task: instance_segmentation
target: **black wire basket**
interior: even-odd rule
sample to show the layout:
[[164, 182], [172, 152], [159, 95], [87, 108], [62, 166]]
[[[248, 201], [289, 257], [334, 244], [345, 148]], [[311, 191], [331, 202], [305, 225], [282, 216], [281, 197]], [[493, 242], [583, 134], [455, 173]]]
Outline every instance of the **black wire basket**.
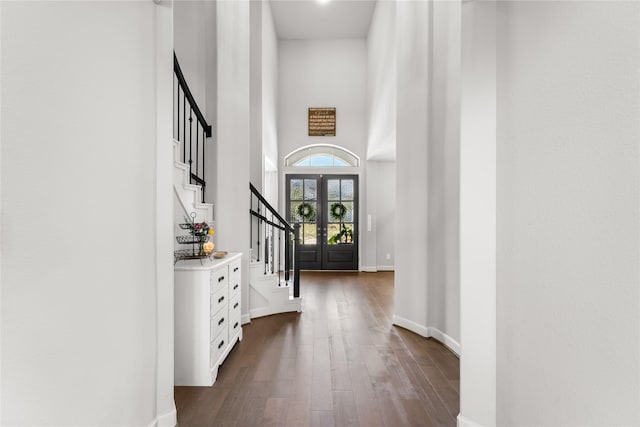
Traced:
[[195, 219], [196, 215], [194, 211], [191, 214], [192, 222], [188, 223], [178, 223], [179, 227], [184, 230], [189, 230], [189, 234], [176, 236], [176, 241], [180, 244], [191, 245], [191, 248], [187, 249], [174, 250], [174, 264], [181, 260], [196, 259], [210, 258], [211, 254], [206, 254], [203, 249], [203, 244], [208, 241], [208, 234], [203, 230], [199, 228], [200, 224], [195, 225]]
[[184, 235], [176, 236], [176, 239], [178, 243], [183, 244], [198, 244], [205, 243], [207, 240], [207, 235], [205, 234], [191, 234], [189, 235]]

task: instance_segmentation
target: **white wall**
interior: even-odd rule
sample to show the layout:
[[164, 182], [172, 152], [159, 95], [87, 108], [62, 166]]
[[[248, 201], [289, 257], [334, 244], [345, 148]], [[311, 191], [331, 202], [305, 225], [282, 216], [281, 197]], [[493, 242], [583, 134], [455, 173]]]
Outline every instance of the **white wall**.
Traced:
[[156, 152], [156, 63], [155, 4], [151, 2], [2, 2], [2, 178], [2, 424], [7, 425], [47, 425], [146, 426], [156, 418], [157, 313], [156, 308]]
[[459, 299], [459, 280], [457, 272], [459, 263], [458, 232], [458, 173], [460, 58], [460, 2], [397, 2], [396, 7], [397, 69], [396, 146], [396, 266], [394, 323], [425, 336], [435, 336], [458, 354], [460, 350]]
[[380, 269], [393, 269], [395, 260], [395, 172], [396, 118], [396, 67], [395, 2], [387, 1], [378, 1], [375, 7], [367, 38], [367, 100], [366, 179], [367, 206], [364, 212], [364, 225], [367, 226], [368, 216], [371, 217], [372, 230], [366, 234], [367, 241], [362, 254], [366, 271], [376, 271]]
[[265, 1], [262, 5], [262, 107], [262, 153], [275, 165], [277, 165], [278, 159], [278, 123], [277, 118], [278, 98], [278, 41], [271, 10], [271, 5], [269, 1]]
[[428, 2], [397, 2], [396, 7], [397, 64], [397, 119], [396, 142], [396, 212], [419, 212], [409, 226], [405, 220], [396, 224], [396, 267], [394, 293], [394, 323], [424, 335], [428, 335], [427, 290], [428, 225], [426, 217], [428, 211], [427, 190], [429, 167], [428, 149], [429, 133], [429, 107], [430, 49], [429, 24], [432, 15]]
[[[216, 70], [217, 66], [216, 43], [216, 3], [212, 1], [192, 0], [173, 1], [174, 7], [173, 19], [174, 23], [174, 49], [186, 80], [197, 104], [209, 124], [213, 126], [214, 138], [208, 138], [205, 153], [206, 172], [210, 174], [217, 157], [217, 142], [215, 135], [217, 108], [217, 83]], [[205, 201], [210, 202], [216, 200], [215, 186], [212, 181], [213, 176], [209, 175], [204, 177], [209, 184], [205, 189]]]
[[[365, 167], [363, 167], [366, 145], [366, 41], [362, 39], [339, 39], [335, 40], [280, 40], [278, 52], [278, 163], [283, 175], [284, 157], [295, 149], [312, 144], [333, 144], [345, 147], [361, 158], [361, 166], [357, 168], [301, 170], [297, 169], [294, 173], [340, 173], [359, 174], [359, 199], [360, 222], [359, 261], [363, 266], [364, 252], [368, 246], [365, 218], [367, 202]], [[308, 137], [308, 111], [309, 107], [336, 107], [336, 137]], [[284, 212], [285, 196], [280, 199], [280, 211]], [[280, 183], [280, 194], [284, 194], [284, 179]]]
[[498, 232], [497, 332], [498, 424], [511, 426], [528, 425], [568, 426], [573, 425], [640, 425], [640, 209], [640, 127], [640, 5], [636, 2], [500, 2], [498, 8]]
[[[395, 263], [395, 240], [396, 206], [395, 198], [396, 188], [396, 162], [381, 162], [377, 162], [376, 188], [377, 198], [375, 199], [376, 207], [376, 225], [375, 229], [376, 237], [376, 268], [379, 270], [389, 270], [394, 269]], [[369, 198], [371, 204], [373, 198]]]
[[249, 225], [250, 127], [250, 2], [217, 1], [217, 50], [218, 60], [217, 88], [218, 94], [217, 135], [217, 163], [215, 184], [217, 193], [216, 220], [217, 249], [230, 251], [243, 252], [242, 266], [244, 273], [242, 279], [242, 304], [243, 322], [248, 320], [248, 303], [249, 289], [248, 285], [249, 257]]
[[460, 414], [457, 420], [460, 426], [496, 426], [496, 192], [496, 32], [495, 1], [475, 1], [462, 3], [462, 26], [460, 160], [460, 318], [462, 352], [460, 363]]
[[429, 231], [428, 238], [428, 250], [429, 264], [428, 273], [429, 293], [428, 300], [429, 326], [445, 333], [458, 343], [460, 339], [459, 226], [459, 186], [460, 88], [461, 10], [459, 1], [434, 1], [432, 5], [433, 17], [432, 25], [431, 110], [431, 125], [429, 145], [429, 169], [427, 194], [429, 207], [428, 214]]
[[367, 127], [367, 160], [383, 160], [390, 161], [395, 160], [396, 130], [396, 49], [395, 26], [395, 1], [378, 1], [375, 7], [367, 38]]
[[[279, 165], [283, 165], [283, 157], [295, 149], [305, 145], [326, 143], [340, 145], [354, 152], [363, 160], [365, 151], [366, 129], [365, 101], [366, 97], [366, 45], [363, 39], [345, 39], [343, 40], [280, 40], [278, 54], [279, 70], [278, 97], [278, 118], [279, 150], [280, 156]], [[308, 111], [309, 107], [336, 107], [336, 137], [308, 137]]]
[[173, 270], [174, 224], [173, 210], [174, 198], [173, 183], [174, 155], [172, 139], [173, 131], [173, 83], [174, 79], [173, 64], [173, 1], [163, 0], [155, 6], [156, 32], [156, 129], [156, 194], [155, 198], [157, 241], [156, 248], [157, 314], [157, 406], [156, 410], [158, 427], [172, 427], [177, 423], [177, 417], [174, 399], [174, 286]]
[[174, 2], [174, 49], [184, 75], [198, 105], [207, 118], [206, 110], [207, 66], [207, 49], [211, 49], [205, 34], [207, 26], [213, 26], [213, 23], [207, 20], [206, 1], [181, 0]]
[[250, 85], [250, 114], [251, 118], [250, 123], [250, 181], [262, 193], [263, 167], [262, 138], [263, 129], [262, 120], [262, 16], [263, 1], [251, 1], [250, 6], [250, 69], [249, 73]]

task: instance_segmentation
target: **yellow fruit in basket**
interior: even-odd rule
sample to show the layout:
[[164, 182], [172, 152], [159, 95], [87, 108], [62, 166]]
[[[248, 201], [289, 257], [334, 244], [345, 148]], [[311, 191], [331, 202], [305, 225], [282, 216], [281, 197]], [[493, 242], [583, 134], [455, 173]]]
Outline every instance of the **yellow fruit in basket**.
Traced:
[[207, 241], [209, 242], [205, 242], [202, 247], [205, 254], [209, 255], [212, 251], [213, 253], [214, 246], [213, 242]]

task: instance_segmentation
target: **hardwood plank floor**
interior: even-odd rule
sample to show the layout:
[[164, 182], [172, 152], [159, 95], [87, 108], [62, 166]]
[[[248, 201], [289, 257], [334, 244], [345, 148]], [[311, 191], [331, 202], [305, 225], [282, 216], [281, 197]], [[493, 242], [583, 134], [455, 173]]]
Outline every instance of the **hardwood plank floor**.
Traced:
[[303, 313], [290, 313], [255, 319], [244, 327], [244, 339], [233, 350], [219, 370], [218, 378], [213, 387], [175, 387], [175, 397], [180, 427], [218, 426], [360, 426], [364, 427], [435, 426], [455, 426], [459, 407], [459, 359], [436, 340], [423, 338], [403, 329], [391, 325], [393, 302], [393, 273], [354, 273], [302, 272], [301, 277], [301, 292], [305, 304]]

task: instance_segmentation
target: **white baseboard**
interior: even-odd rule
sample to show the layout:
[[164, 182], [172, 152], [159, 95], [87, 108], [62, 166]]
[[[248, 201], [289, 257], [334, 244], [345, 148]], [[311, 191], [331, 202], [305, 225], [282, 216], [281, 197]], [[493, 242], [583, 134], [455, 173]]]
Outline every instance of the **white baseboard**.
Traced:
[[456, 356], [460, 357], [461, 348], [459, 343], [451, 337], [444, 333], [438, 329], [433, 327], [429, 327], [430, 337], [437, 339], [439, 341], [452, 351]]
[[177, 424], [177, 412], [175, 406], [175, 402], [173, 409], [167, 413], [159, 416], [150, 423], [149, 422], [148, 427], [175, 427]]
[[412, 321], [405, 318], [393, 315], [392, 322], [393, 324], [413, 332], [421, 336], [426, 337], [430, 337], [428, 327], [424, 326]]
[[388, 271], [395, 271], [395, 266], [391, 265], [381, 265], [379, 266], [361, 266], [359, 270], [363, 272], [369, 272]]
[[252, 309], [250, 311], [250, 315], [252, 319], [254, 318], [267, 316], [270, 315], [289, 312], [302, 312], [302, 298], [295, 298], [283, 303]]
[[459, 343], [451, 337], [434, 327], [427, 327], [407, 319], [394, 315], [392, 321], [392, 323], [426, 338], [434, 338], [443, 344], [457, 356], [460, 357], [461, 348]]
[[251, 316], [248, 312], [247, 314], [242, 314], [241, 317], [241, 324], [244, 325], [250, 323], [251, 323]]
[[479, 424], [472, 421], [465, 417], [463, 417], [460, 413], [457, 418], [457, 426], [460, 427], [484, 427]]

